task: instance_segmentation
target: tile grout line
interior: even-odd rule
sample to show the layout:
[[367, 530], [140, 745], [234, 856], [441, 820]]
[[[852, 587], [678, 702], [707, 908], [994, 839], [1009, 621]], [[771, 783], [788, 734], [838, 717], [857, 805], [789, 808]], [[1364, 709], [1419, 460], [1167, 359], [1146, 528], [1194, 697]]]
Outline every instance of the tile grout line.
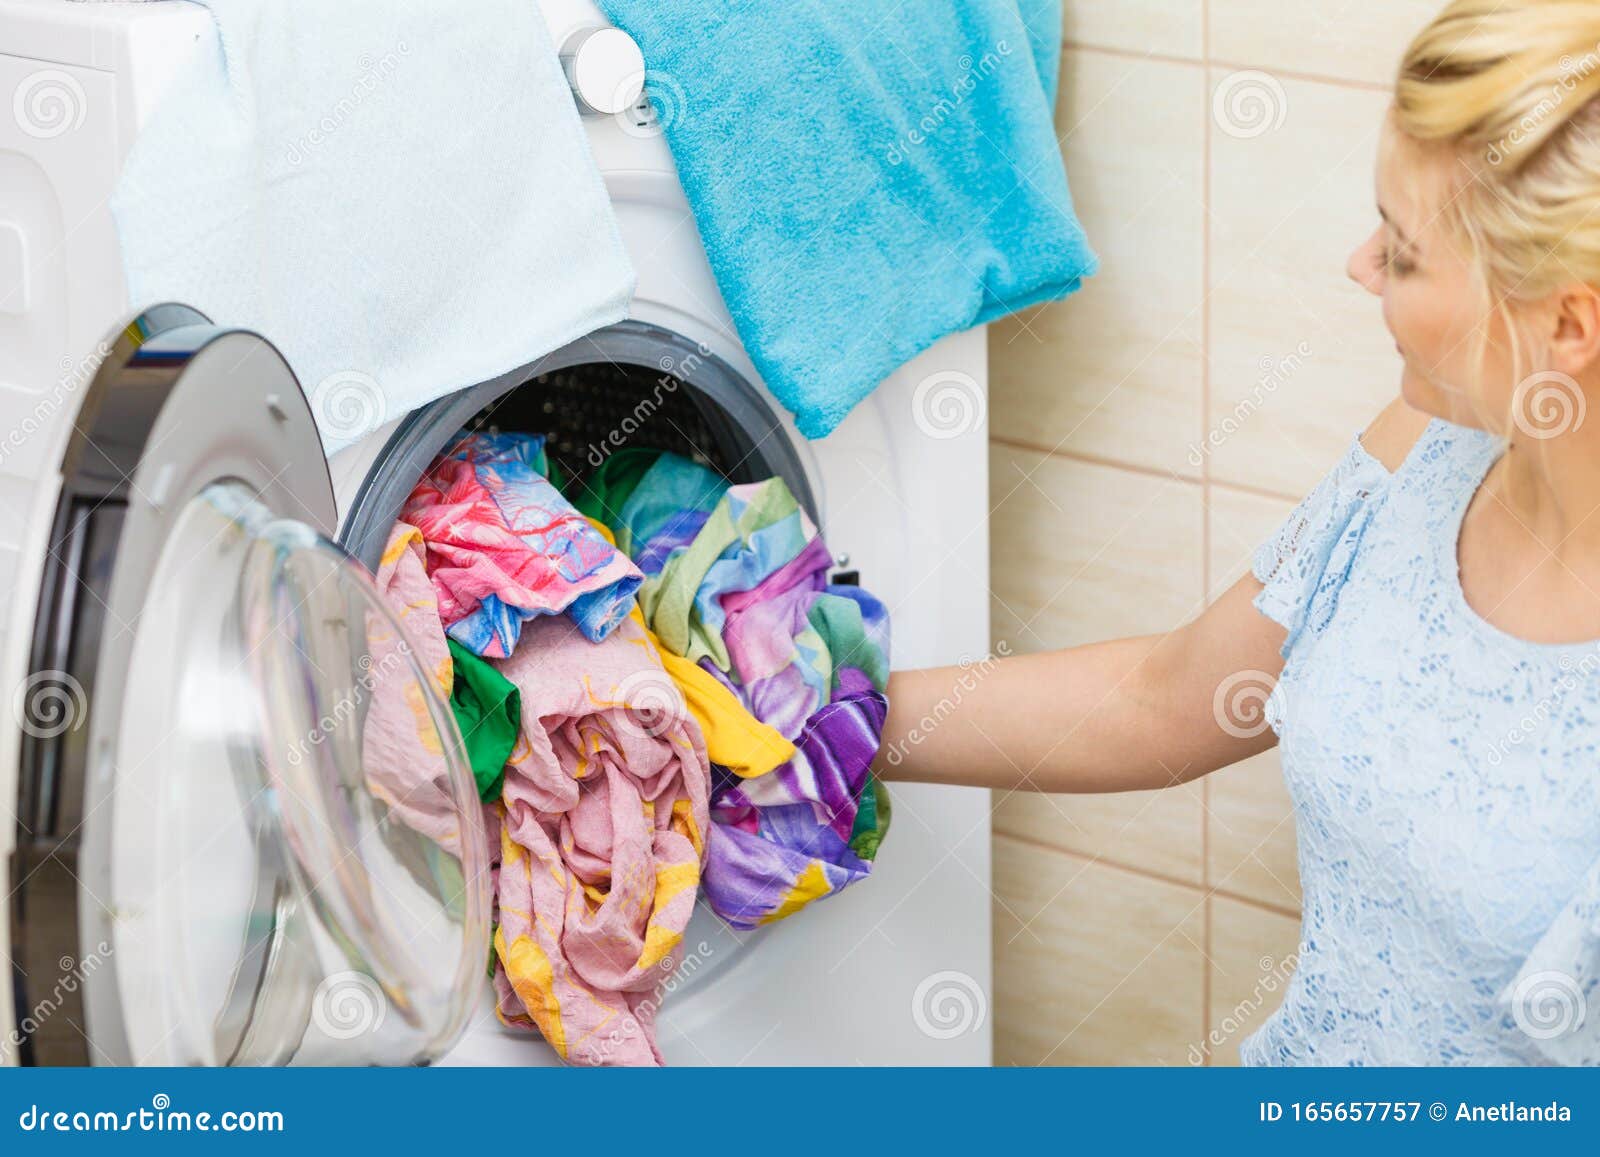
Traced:
[[[1177, 887], [1199, 899], [1201, 911], [1200, 1011], [1201, 1041], [1210, 1041], [1213, 988], [1214, 898], [1219, 896], [1263, 912], [1298, 919], [1299, 909], [1258, 900], [1214, 886], [1210, 852], [1212, 786], [1208, 776], [1201, 784], [1202, 813], [1199, 819], [1199, 883], [1167, 875], [1150, 867], [1099, 857], [1088, 857], [1036, 838], [1009, 834], [991, 822], [991, 848], [999, 839], [1011, 840], [1020, 846], [1061, 855], [1074, 862], [1103, 864], [1137, 878]], [[1203, 441], [1212, 405], [1211, 367], [1213, 339], [1209, 291], [1213, 268], [1212, 236], [1214, 127], [1209, 109], [1209, 91], [1213, 67], [1234, 70], [1247, 67], [1212, 58], [1210, 0], [1200, 0], [1201, 48], [1199, 60], [1156, 53], [1140, 53], [1066, 40], [1062, 51], [1097, 52], [1106, 56], [1197, 66], [1202, 77], [1201, 144], [1201, 355], [1198, 423]], [[1199, 545], [1202, 607], [1209, 601], [1213, 577], [1211, 507], [1213, 497], [1225, 490], [1293, 503], [1298, 496], [1254, 486], [1220, 483], [1213, 477], [1209, 459], [1201, 459], [1198, 476], [1129, 463], [1089, 453], [1034, 445], [1023, 439], [991, 435], [989, 441], [993, 445], [1160, 479], [1198, 485], [1201, 498]], [[1275, 70], [1276, 75], [1351, 90], [1388, 90], [1384, 86], [1286, 70]], [[1215, 1064], [1212, 1048], [1204, 1047], [1205, 1065]]]
[[1057, 854], [1091, 867], [1103, 867], [1151, 882], [1164, 884], [1204, 896], [1213, 896], [1243, 905], [1267, 914], [1285, 917], [1298, 921], [1302, 914], [1298, 908], [1263, 900], [1231, 889], [1211, 886], [1127, 861], [1072, 850], [1033, 836], [1024, 835], [991, 827], [991, 841], [1006, 840], [1035, 850]]
[[1283, 502], [1294, 505], [1304, 499], [1304, 492], [1297, 494], [1249, 484], [1215, 479], [1204, 480], [1197, 476], [1072, 449], [1055, 449], [1012, 436], [990, 433], [989, 442], [993, 445], [1081, 464], [1122, 471], [1156, 479], [1206, 487], [1211, 491], [1235, 494]]
[[1205, 69], [1216, 68], [1232, 71], [1260, 70], [1270, 72], [1273, 77], [1362, 92], [1390, 93], [1393, 86], [1387, 82], [1367, 81], [1327, 74], [1280, 68], [1238, 61], [1211, 58], [1207, 48], [1203, 57], [1189, 57], [1168, 53], [1147, 53], [1115, 46], [1076, 41], [1063, 41], [1063, 52], [1070, 51], [1092, 53], [1134, 61], [1146, 61]]

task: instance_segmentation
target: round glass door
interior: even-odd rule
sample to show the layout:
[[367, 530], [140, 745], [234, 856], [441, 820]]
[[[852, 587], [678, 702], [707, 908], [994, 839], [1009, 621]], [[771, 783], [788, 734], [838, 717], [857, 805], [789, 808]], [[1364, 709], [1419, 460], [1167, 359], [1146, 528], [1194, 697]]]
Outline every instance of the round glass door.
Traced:
[[341, 550], [301, 523], [276, 517], [241, 483], [205, 487], [176, 515], [155, 567], [135, 632], [112, 769], [109, 907], [118, 996], [132, 1060], [158, 1064], [421, 1064], [441, 1056], [459, 1037], [480, 993], [489, 956], [489, 866], [483, 814], [445, 694], [449, 672], [413, 642], [368, 578]]

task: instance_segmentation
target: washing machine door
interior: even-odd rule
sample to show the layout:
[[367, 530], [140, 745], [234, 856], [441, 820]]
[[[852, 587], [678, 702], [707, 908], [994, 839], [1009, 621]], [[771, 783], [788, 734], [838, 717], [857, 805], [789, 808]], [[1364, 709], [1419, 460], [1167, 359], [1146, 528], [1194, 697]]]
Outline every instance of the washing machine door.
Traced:
[[290, 369], [268, 342], [251, 333], [219, 329], [183, 306], [149, 310], [114, 338], [83, 402], [64, 466], [22, 713], [22, 755], [12, 916], [24, 1063], [419, 1063], [441, 1055], [458, 1037], [479, 993], [488, 957], [489, 883], [483, 815], [436, 664], [387, 607], [366, 573], [330, 540], [336, 507], [315, 423]]

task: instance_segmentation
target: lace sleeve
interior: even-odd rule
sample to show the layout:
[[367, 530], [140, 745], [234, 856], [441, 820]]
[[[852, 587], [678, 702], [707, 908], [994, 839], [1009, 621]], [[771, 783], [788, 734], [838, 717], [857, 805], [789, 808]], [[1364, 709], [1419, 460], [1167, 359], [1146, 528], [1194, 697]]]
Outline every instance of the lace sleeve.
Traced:
[[1596, 862], [1578, 889], [1528, 955], [1516, 977], [1498, 995], [1498, 1005], [1545, 1060], [1562, 1066], [1600, 1066], [1600, 861]]
[[1374, 495], [1384, 490], [1392, 475], [1356, 440], [1343, 458], [1255, 553], [1251, 570], [1265, 586], [1253, 602], [1257, 609], [1289, 632], [1281, 651], [1286, 658], [1305, 624], [1314, 598], [1323, 590], [1333, 552]]

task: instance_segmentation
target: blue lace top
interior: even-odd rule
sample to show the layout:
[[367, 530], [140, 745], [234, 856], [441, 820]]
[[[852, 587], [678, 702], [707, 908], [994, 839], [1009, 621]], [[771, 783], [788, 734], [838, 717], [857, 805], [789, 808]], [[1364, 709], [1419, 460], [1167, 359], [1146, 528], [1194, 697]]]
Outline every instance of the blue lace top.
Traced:
[[1493, 627], [1467, 604], [1458, 577], [1457, 540], [1465, 509], [1503, 445], [1489, 434], [1435, 420], [1393, 475], [1357, 444], [1255, 556], [1259, 610], [1287, 628], [1284, 670], [1265, 710], [1278, 736], [1296, 819], [1303, 898], [1302, 937], [1296, 968], [1280, 1009], [1241, 1046], [1246, 1064], [1600, 1064], [1600, 644], [1548, 645], [1519, 640]]

